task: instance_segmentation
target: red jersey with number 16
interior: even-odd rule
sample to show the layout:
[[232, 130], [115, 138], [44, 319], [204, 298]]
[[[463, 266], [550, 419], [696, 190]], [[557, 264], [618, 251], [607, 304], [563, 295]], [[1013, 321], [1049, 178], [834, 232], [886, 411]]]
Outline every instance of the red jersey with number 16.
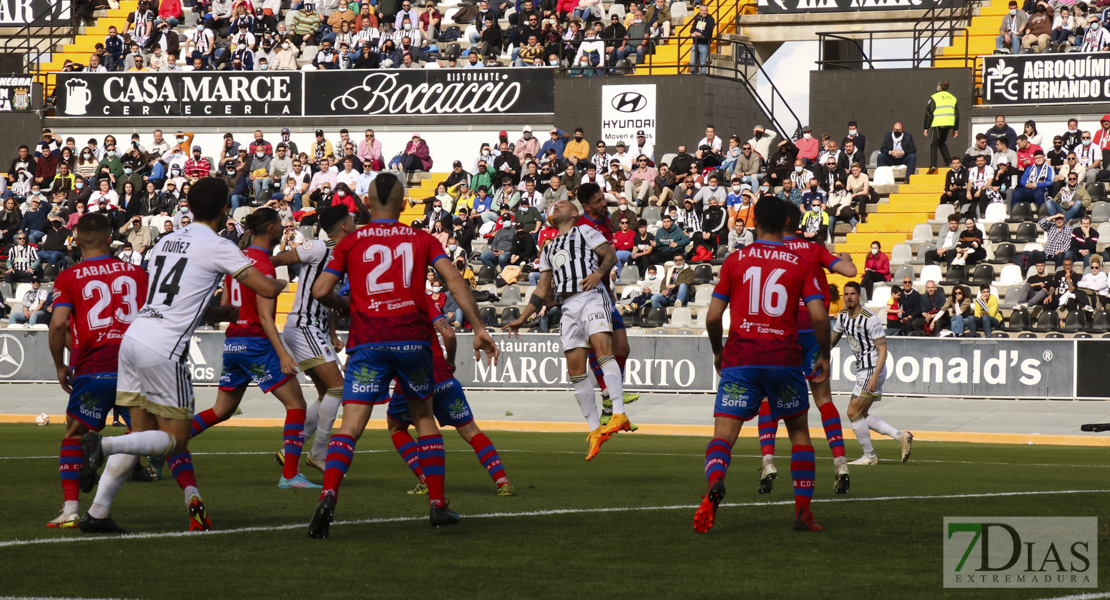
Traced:
[[62, 306], [72, 308], [69, 321], [73, 339], [70, 362], [76, 376], [116, 373], [118, 366], [118, 349], [123, 336], [145, 301], [147, 294], [147, 274], [141, 267], [108, 256], [102, 256], [84, 260], [75, 266], [60, 273], [55, 282], [55, 307]]
[[[229, 300], [232, 305], [239, 307], [239, 318], [228, 326], [226, 333], [226, 338], [265, 338], [266, 334], [260, 321], [256, 294], [250, 289], [242, 285], [234, 278], [229, 275], [224, 275], [224, 293], [230, 296]], [[271, 277], [276, 277], [276, 271], [270, 259], [270, 252], [258, 246], [250, 246], [243, 252], [251, 264], [264, 275]], [[275, 318], [275, 314], [270, 314], [271, 319]], [[273, 310], [276, 314], [276, 302]]]
[[[824, 245], [800, 238], [791, 237], [784, 240], [787, 247], [801, 256], [806, 263], [814, 267], [815, 274], [823, 292], [823, 301], [827, 312], [831, 304], [828, 288], [828, 281], [825, 273], [841, 260], [831, 253]], [[799, 332], [806, 332], [814, 330], [808, 311], [804, 309], [804, 302], [800, 303], [797, 323]]]
[[335, 248], [325, 270], [341, 277], [346, 274], [349, 278], [351, 293], [351, 323], [347, 346], [349, 352], [365, 346], [403, 343], [428, 344], [433, 333], [426, 307], [425, 278], [428, 267], [440, 258], [448, 258], [441, 245], [431, 234], [391, 220], [376, 220], [347, 236]]
[[797, 316], [800, 299], [805, 302], [823, 297], [812, 267], [782, 243], [758, 241], [728, 256], [722, 267], [719, 281], [712, 295], [729, 303], [730, 325], [721, 368], [740, 367], [800, 367], [802, 360], [801, 350], [797, 342]]

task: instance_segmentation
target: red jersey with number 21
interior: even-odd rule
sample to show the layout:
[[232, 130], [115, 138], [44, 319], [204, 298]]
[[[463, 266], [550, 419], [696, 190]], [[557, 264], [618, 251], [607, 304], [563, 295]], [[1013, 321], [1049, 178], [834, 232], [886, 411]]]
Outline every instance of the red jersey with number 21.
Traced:
[[[227, 338], [249, 337], [254, 338], [265, 338], [266, 334], [259, 317], [256, 293], [240, 283], [228, 274], [224, 276], [224, 291], [230, 295], [229, 301], [233, 305], [239, 307], [239, 318], [228, 326], [226, 333]], [[276, 270], [271, 261], [269, 252], [262, 248], [255, 246], [250, 246], [243, 253], [253, 266], [264, 275], [271, 277], [276, 277]], [[274, 308], [274, 314], [269, 315], [272, 320], [276, 315], [276, 302]]]
[[740, 367], [800, 367], [803, 359], [797, 341], [797, 316], [800, 298], [804, 302], [823, 298], [813, 267], [781, 243], [758, 241], [728, 256], [721, 269], [719, 282], [712, 295], [729, 303], [730, 325], [721, 368]]
[[76, 376], [116, 373], [118, 366], [118, 349], [124, 334], [144, 303], [147, 295], [147, 273], [138, 266], [107, 256], [83, 260], [77, 265], [60, 273], [55, 282], [55, 306], [71, 307], [70, 323], [73, 339], [70, 362]]
[[[841, 260], [830, 252], [825, 246], [802, 238], [791, 237], [784, 240], [787, 247], [802, 257], [805, 262], [813, 267], [819, 284], [823, 292], [823, 301], [827, 312], [831, 304], [828, 288], [828, 282], [825, 272]], [[813, 331], [813, 326], [808, 311], [804, 309], [804, 302], [800, 302], [797, 324], [799, 332]]]
[[440, 243], [430, 234], [392, 220], [379, 220], [371, 223], [346, 236], [335, 248], [325, 270], [341, 277], [346, 274], [350, 281], [352, 318], [347, 347], [348, 352], [369, 345], [408, 343], [428, 344], [433, 332], [426, 306], [425, 279], [428, 267], [441, 257], [447, 257]]

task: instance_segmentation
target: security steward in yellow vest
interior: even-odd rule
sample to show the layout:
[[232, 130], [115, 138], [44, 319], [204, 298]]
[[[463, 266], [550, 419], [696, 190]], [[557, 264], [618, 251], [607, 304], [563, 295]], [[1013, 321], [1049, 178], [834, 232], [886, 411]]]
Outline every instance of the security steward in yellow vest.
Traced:
[[938, 149], [946, 164], [950, 162], [950, 155], [947, 145], [947, 137], [950, 131], [954, 140], [958, 135], [958, 129], [959, 115], [956, 96], [948, 92], [949, 86], [949, 81], [940, 81], [937, 86], [937, 91], [928, 101], [925, 119], [925, 129], [924, 134], [927, 139], [931, 137], [930, 152], [929, 174], [937, 174], [937, 159]]

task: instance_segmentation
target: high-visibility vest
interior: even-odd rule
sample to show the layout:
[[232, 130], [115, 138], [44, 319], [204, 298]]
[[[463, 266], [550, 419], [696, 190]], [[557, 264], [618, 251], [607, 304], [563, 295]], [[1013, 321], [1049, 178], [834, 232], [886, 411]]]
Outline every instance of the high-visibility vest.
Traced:
[[956, 125], [956, 108], [957, 98], [953, 95], [946, 91], [938, 91], [932, 97], [935, 107], [931, 127], [952, 127]]

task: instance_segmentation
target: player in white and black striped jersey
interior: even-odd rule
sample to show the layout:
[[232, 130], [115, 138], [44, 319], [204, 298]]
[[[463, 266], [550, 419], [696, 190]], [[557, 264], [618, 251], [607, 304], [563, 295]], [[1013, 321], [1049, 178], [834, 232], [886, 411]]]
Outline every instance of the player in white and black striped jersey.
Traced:
[[842, 336], [846, 337], [855, 357], [857, 378], [847, 412], [857, 439], [863, 450], [863, 456], [849, 465], [875, 465], [879, 462], [871, 440], [870, 430], [887, 435], [899, 442], [902, 462], [906, 462], [910, 455], [913, 436], [911, 432], [898, 430], [869, 412], [873, 403], [881, 400], [883, 384], [887, 376], [885, 329], [879, 317], [866, 310], [861, 303], [861, 286], [855, 282], [849, 282], [844, 285], [843, 296], [845, 307], [837, 316], [833, 324], [831, 345], [835, 346]]
[[[566, 358], [568, 375], [574, 386], [574, 393], [590, 429], [587, 460], [591, 460], [598, 452], [601, 445], [617, 432], [631, 430], [631, 424], [624, 412], [622, 379], [619, 367], [612, 353], [612, 300], [601, 283], [616, 264], [616, 253], [601, 233], [588, 226], [577, 225], [579, 215], [577, 206], [563, 199], [553, 206], [550, 218], [560, 234], [545, 245], [540, 257], [540, 278], [535, 292], [519, 318], [503, 328], [515, 333], [544, 303], [552, 293], [562, 301], [561, 340]], [[594, 349], [609, 389], [613, 404], [613, 417], [607, 425], [601, 426], [593, 385], [587, 378], [588, 348]]]
[[[315, 434], [315, 438], [306, 458], [308, 465], [323, 471], [331, 430], [338, 413], [343, 393], [343, 379], [336, 354], [344, 347], [336, 332], [331, 310], [313, 297], [312, 290], [314, 283], [328, 262], [333, 248], [348, 234], [355, 231], [356, 227], [347, 205], [335, 205], [322, 212], [319, 223], [328, 236], [327, 242], [307, 241], [299, 246], [271, 258], [275, 267], [294, 264], [302, 265], [296, 296], [282, 333], [282, 339], [299, 366], [313, 381], [319, 396], [317, 402], [310, 404], [306, 412], [304, 435], [306, 441]], [[284, 464], [284, 450], [279, 450], [275, 457], [280, 464]]]

